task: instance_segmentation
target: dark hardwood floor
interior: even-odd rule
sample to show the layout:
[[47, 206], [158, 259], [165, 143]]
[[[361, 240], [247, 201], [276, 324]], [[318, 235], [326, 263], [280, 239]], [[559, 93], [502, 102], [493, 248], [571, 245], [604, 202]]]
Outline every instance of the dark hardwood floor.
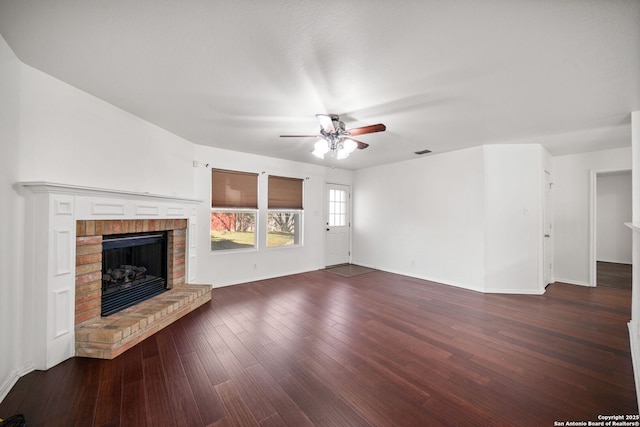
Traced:
[[112, 361], [73, 358], [47, 371], [35, 371], [21, 378], [0, 406], [0, 418], [22, 412], [31, 426], [252, 426], [325, 426], [488, 426], [553, 426], [555, 421], [598, 421], [598, 415], [638, 414], [626, 323], [630, 320], [631, 290], [603, 286], [591, 288], [556, 283], [549, 286], [544, 296], [487, 295], [379, 271], [346, 278], [321, 271], [215, 289], [212, 301]]
[[631, 290], [632, 288], [632, 264], [613, 263], [609, 262], [597, 261], [596, 268], [596, 280], [597, 286], [605, 286]]

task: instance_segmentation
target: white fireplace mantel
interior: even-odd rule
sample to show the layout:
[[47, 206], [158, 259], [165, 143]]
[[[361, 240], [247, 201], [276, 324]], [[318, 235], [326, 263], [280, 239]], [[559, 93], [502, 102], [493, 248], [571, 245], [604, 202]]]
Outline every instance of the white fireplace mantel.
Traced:
[[188, 219], [186, 258], [187, 281], [193, 283], [196, 279], [196, 227], [197, 207], [203, 201], [190, 198], [97, 188], [39, 181], [18, 182], [15, 187], [24, 195], [26, 215], [25, 228], [25, 264], [24, 268], [25, 282], [24, 296], [25, 300], [24, 319], [26, 343], [25, 355], [32, 360], [25, 361], [30, 369], [47, 369], [75, 355], [75, 335], [74, 320], [75, 294], [76, 220]]
[[199, 204], [203, 200], [175, 196], [161, 195], [144, 192], [136, 192], [120, 190], [64, 184], [40, 181], [17, 182], [18, 186], [26, 188], [35, 193], [53, 193], [75, 195], [79, 196], [110, 197], [125, 199], [131, 199], [172, 202], [194, 204]]

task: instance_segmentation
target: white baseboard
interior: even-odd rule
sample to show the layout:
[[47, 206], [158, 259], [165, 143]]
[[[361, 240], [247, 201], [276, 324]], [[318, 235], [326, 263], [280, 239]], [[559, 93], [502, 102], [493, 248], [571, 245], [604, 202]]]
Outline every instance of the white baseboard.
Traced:
[[638, 325], [632, 321], [628, 322], [630, 341], [630, 346], [632, 359], [632, 363], [634, 375], [634, 379], [636, 388], [636, 396], [639, 409], [640, 407], [640, 342], [638, 334], [639, 330], [640, 332]]
[[579, 281], [567, 279], [558, 278], [554, 278], [554, 282], [551, 283], [554, 283], [559, 282], [569, 284], [582, 286], [589, 287], [593, 287], [587, 282]]
[[25, 375], [35, 370], [32, 364], [15, 370], [4, 381], [0, 386], [0, 402], [2, 402], [20, 378]]
[[491, 294], [500, 294], [523, 295], [543, 295], [545, 292], [545, 290], [533, 290], [511, 289], [496, 289], [488, 288], [484, 290], [484, 293]]
[[402, 275], [414, 278], [446, 285], [468, 290], [489, 294], [493, 293], [498, 294], [532, 295], [544, 295], [545, 290], [539, 290], [505, 289], [479, 288], [460, 283], [443, 280], [439, 278], [431, 277], [410, 272], [390, 269], [382, 269], [378, 267], [362, 263], [356, 263], [359, 265], [395, 274]]
[[409, 277], [454, 287], [473, 291], [478, 292], [486, 292], [482, 289], [479, 289], [475, 287], [459, 283], [448, 281], [433, 277], [417, 274], [413, 272], [410, 272], [392, 269], [382, 268], [372, 265], [364, 263], [357, 263], [357, 265], [374, 269], [390, 273]]

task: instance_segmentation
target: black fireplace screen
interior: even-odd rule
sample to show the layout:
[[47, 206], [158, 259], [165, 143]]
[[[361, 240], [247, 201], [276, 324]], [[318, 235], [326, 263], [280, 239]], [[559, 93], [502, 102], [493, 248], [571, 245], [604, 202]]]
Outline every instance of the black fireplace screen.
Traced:
[[107, 316], [166, 291], [167, 263], [167, 244], [166, 233], [146, 234], [135, 234], [104, 236], [103, 241], [102, 274], [102, 293], [101, 316]]

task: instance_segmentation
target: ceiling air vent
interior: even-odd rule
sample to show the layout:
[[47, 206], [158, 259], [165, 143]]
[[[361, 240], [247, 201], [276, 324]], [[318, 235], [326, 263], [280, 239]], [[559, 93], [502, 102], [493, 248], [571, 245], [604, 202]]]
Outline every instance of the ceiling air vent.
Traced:
[[418, 155], [422, 155], [426, 154], [431, 153], [431, 150], [426, 149], [424, 150], [416, 151], [415, 154]]

